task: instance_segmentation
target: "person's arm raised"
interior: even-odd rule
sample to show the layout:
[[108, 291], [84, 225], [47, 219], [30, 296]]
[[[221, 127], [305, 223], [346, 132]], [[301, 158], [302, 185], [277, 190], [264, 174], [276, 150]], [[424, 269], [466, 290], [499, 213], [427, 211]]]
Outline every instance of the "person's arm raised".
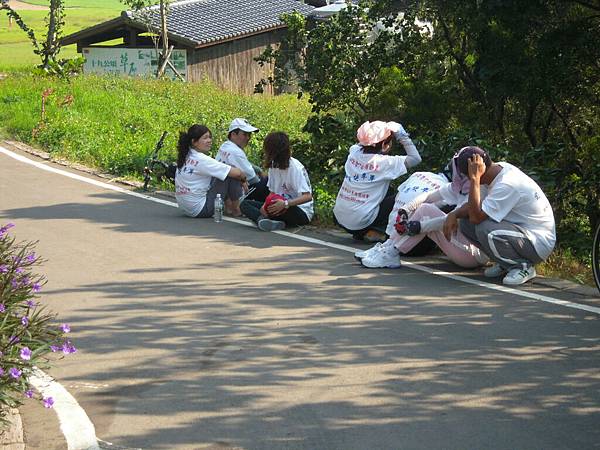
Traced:
[[470, 183], [469, 198], [467, 204], [469, 221], [475, 224], [479, 224], [488, 218], [488, 216], [481, 208], [481, 194], [480, 190], [481, 178], [484, 174], [486, 170], [485, 163], [480, 155], [473, 155], [468, 162], [468, 172]]
[[402, 145], [405, 151], [407, 156], [405, 160], [405, 166], [408, 168], [414, 167], [420, 163], [422, 159], [419, 153], [409, 135], [401, 124], [396, 122], [388, 122], [388, 127], [394, 134], [395, 139]]

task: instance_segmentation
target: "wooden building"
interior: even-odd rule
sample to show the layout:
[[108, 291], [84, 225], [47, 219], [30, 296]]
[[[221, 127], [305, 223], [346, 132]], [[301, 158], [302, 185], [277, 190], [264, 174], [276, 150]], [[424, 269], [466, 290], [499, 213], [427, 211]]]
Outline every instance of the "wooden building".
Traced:
[[[279, 19], [282, 14], [297, 11], [306, 16], [310, 15], [314, 8], [297, 0], [184, 0], [170, 3], [167, 23], [169, 43], [175, 47], [177, 55], [183, 55], [186, 63], [180, 66], [187, 81], [193, 82], [207, 78], [227, 89], [251, 94], [257, 82], [268, 75], [269, 68], [261, 68], [254, 60], [268, 45], [277, 46], [286, 32], [286, 25]], [[99, 52], [118, 54], [121, 50], [120, 60], [93, 61], [95, 68], [114, 73], [143, 73], [133, 66], [131, 54], [150, 57], [149, 54], [155, 55], [153, 42], [148, 35], [149, 25], [156, 30], [160, 29], [160, 17], [158, 7], [154, 6], [137, 13], [124, 11], [121, 16], [69, 35], [62, 39], [62, 45], [77, 44], [77, 50], [85, 56]], [[114, 45], [105, 44], [116, 39], [123, 41]]]

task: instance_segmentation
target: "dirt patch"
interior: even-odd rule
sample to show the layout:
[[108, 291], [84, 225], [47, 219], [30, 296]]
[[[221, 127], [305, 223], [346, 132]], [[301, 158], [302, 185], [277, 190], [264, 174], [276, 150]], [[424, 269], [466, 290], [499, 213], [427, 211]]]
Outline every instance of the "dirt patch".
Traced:
[[49, 8], [45, 6], [36, 5], [30, 4], [16, 0], [9, 0], [8, 4], [12, 9], [17, 10], [48, 10]]

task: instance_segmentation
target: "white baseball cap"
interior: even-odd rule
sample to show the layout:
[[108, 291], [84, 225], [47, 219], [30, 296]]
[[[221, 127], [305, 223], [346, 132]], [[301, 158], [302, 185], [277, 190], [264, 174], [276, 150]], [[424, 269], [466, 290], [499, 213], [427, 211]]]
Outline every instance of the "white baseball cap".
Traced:
[[234, 118], [229, 127], [228, 132], [230, 132], [238, 129], [243, 131], [246, 132], [255, 132], [259, 131], [259, 129], [251, 125], [246, 119], [240, 118]]

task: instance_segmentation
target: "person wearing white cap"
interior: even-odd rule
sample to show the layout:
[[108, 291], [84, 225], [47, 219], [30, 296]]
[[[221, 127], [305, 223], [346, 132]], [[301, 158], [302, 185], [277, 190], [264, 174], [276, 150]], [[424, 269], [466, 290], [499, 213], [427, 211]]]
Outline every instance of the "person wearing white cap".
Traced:
[[[377, 121], [371, 122], [367, 121], [361, 125], [357, 131], [358, 144], [351, 146], [345, 166], [345, 177], [337, 197], [333, 211], [335, 221], [356, 239], [371, 242], [384, 241], [386, 237], [384, 232], [395, 201], [395, 193], [387, 194], [391, 181], [407, 173], [407, 169], [421, 163], [421, 158], [409, 135], [400, 123]], [[393, 138], [400, 142], [406, 152], [405, 156], [394, 156], [389, 154], [393, 144]]]
[[[221, 145], [215, 158], [218, 161], [240, 169], [246, 176], [249, 186], [252, 191], [247, 197], [248, 198], [264, 201], [269, 192], [266, 186], [267, 182], [260, 175], [260, 169], [256, 167], [249, 161], [244, 149], [248, 144], [253, 133], [260, 130], [252, 125], [245, 119], [241, 118], [234, 118], [228, 129], [228, 140]], [[225, 198], [225, 205], [226, 212], [235, 216], [240, 216], [239, 202], [239, 198]]]

